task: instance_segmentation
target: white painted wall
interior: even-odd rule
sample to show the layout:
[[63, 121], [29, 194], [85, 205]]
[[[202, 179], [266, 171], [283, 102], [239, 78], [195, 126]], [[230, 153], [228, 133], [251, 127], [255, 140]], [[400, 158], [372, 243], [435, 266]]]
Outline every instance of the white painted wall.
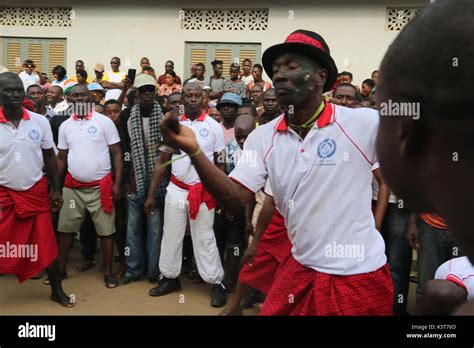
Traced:
[[[127, 62], [132, 68], [137, 67], [142, 56], [148, 56], [153, 66], [159, 74], [163, 73], [165, 60], [172, 59], [175, 63], [175, 68], [178, 75], [185, 76], [189, 73], [184, 71], [184, 41], [234, 42], [262, 43], [262, 52], [272, 44], [281, 43], [289, 33], [297, 29], [306, 29], [316, 31], [326, 39], [339, 70], [353, 71], [355, 83], [360, 84], [363, 79], [370, 77], [371, 72], [378, 67], [388, 46], [398, 33], [385, 30], [385, 15], [387, 6], [425, 6], [429, 0], [336, 0], [254, 1], [243, 0], [233, 4], [222, 1], [166, 1], [136, 0], [132, 2], [126, 0], [104, 1], [72, 1], [44, 0], [40, 2], [28, 0], [2, 0], [0, 5], [9, 6], [73, 7], [75, 17], [71, 26], [67, 28], [37, 27], [19, 27], [0, 26], [0, 36], [39, 37], [67, 38], [67, 70], [72, 73], [75, 59], [83, 59], [89, 71], [98, 62], [103, 63], [108, 71], [111, 56], [119, 56], [122, 60], [122, 70], [128, 69]], [[181, 29], [180, 8], [269, 8], [269, 25], [267, 31], [193, 31]], [[294, 19], [289, 19], [289, 11], [293, 11]], [[350, 66], [344, 67], [344, 61], [348, 62]]]

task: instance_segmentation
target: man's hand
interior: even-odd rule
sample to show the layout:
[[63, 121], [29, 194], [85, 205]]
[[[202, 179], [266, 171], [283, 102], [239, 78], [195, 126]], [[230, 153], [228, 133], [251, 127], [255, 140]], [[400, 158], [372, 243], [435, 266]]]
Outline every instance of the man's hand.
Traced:
[[257, 243], [256, 239], [254, 239], [247, 248], [244, 253], [242, 260], [243, 263], [246, 263], [250, 265], [252, 264], [255, 257], [257, 251], [257, 247], [258, 243]]
[[254, 230], [253, 225], [251, 221], [246, 221], [245, 230], [245, 237], [248, 238], [250, 236], [254, 236]]
[[407, 239], [409, 244], [414, 250], [419, 251], [421, 250], [421, 246], [418, 239], [418, 229], [415, 222], [411, 223], [409, 223], [407, 227], [406, 236]]
[[118, 202], [122, 197], [121, 187], [116, 182], [113, 186], [112, 193], [112, 197], [114, 201], [114, 202]]
[[132, 85], [132, 84], [131, 80], [127, 77], [122, 81], [123, 85], [122, 89], [128, 90]]
[[199, 148], [194, 132], [190, 128], [180, 125], [176, 111], [172, 112], [168, 112], [165, 116], [160, 125], [163, 137], [165, 143], [169, 145], [180, 149], [189, 154], [193, 154], [197, 152]]
[[144, 204], [144, 210], [146, 215], [152, 215], [154, 212], [154, 205], [155, 201], [153, 196], [150, 196], [148, 195]]
[[60, 209], [62, 207], [63, 201], [62, 196], [60, 191], [54, 191], [52, 189], [49, 195], [49, 198], [51, 206], [51, 210], [53, 213], [57, 213]]

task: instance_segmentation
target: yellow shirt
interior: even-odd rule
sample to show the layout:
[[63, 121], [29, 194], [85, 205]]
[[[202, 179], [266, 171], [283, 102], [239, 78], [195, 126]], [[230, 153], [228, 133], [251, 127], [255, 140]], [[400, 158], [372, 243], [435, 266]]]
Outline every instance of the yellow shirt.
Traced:
[[119, 71], [117, 72], [110, 71], [106, 71], [103, 76], [102, 81], [106, 81], [111, 82], [118, 83], [125, 79], [126, 78], [126, 74], [127, 73]]
[[[89, 76], [88, 76], [86, 80], [87, 85], [88, 84], [94, 82], [93, 78]], [[71, 77], [68, 81], [70, 81], [77, 82], [77, 76], [75, 75]]]

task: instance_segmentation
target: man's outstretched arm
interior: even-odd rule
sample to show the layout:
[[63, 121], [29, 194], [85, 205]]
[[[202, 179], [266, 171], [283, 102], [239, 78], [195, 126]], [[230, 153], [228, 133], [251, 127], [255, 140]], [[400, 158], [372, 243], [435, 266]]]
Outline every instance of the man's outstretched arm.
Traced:
[[161, 124], [162, 133], [166, 143], [182, 150], [191, 156], [191, 160], [205, 188], [217, 201], [220, 207], [228, 211], [235, 211], [241, 207], [246, 205], [254, 199], [254, 193], [233, 181], [223, 172], [219, 169], [201, 152], [193, 131], [186, 127], [179, 124], [178, 118], [174, 115], [169, 113], [163, 120]]

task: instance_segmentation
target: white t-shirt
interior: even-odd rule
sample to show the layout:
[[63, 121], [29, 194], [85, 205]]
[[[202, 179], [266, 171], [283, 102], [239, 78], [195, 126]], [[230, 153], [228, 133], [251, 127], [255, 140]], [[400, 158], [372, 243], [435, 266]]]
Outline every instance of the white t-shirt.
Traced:
[[351, 109], [327, 103], [325, 108], [315, 124], [303, 140], [288, 126], [283, 115], [266, 124], [255, 129], [248, 137], [244, 145], [244, 152], [234, 170], [229, 176], [251, 191], [256, 192], [263, 187], [268, 177], [277, 209], [283, 215], [290, 239], [293, 245], [292, 254], [297, 261], [305, 266], [324, 273], [339, 275], [348, 275], [365, 273], [374, 271], [386, 264], [385, 247], [382, 236], [376, 229], [371, 207], [372, 190], [371, 185], [373, 164], [377, 162], [375, 150], [375, 140], [378, 127], [379, 117], [377, 111], [367, 108]]
[[[374, 176], [372, 180], [372, 198], [374, 201], [378, 201], [379, 186], [378, 182]], [[396, 197], [392, 191], [390, 193], [389, 199], [389, 203], [396, 203], [398, 202]]]
[[111, 172], [111, 157], [109, 151], [109, 146], [120, 142], [119, 134], [115, 125], [109, 118], [97, 112], [93, 112], [91, 118], [77, 119], [73, 116], [61, 124], [59, 129], [58, 144], [58, 149], [63, 150], [69, 150], [67, 160], [69, 173], [77, 180], [84, 183], [87, 183], [101, 179]]
[[[206, 157], [214, 164], [214, 153], [222, 152], [225, 148], [224, 141], [224, 136], [222, 128], [220, 124], [212, 118], [203, 112], [196, 120], [192, 121], [183, 115], [180, 118], [180, 124], [192, 129], [196, 136], [198, 143]], [[191, 157], [187, 156], [172, 163], [172, 174], [179, 180], [187, 184], [195, 184], [200, 182], [200, 179], [194, 167], [191, 163]], [[185, 154], [181, 152], [179, 155], [173, 153], [172, 160]], [[160, 150], [167, 152], [166, 148], [160, 146]]]
[[65, 84], [67, 80], [68, 82], [68, 77], [66, 76], [60, 81], [56, 80], [52, 82], [51, 86], [58, 86], [62, 88], [64, 90], [65, 88]]
[[30, 85], [39, 84], [40, 81], [39, 76], [36, 72], [32, 72], [32, 74], [29, 74], [24, 71], [23, 71], [18, 74], [18, 75], [20, 78], [22, 80], [25, 92]]
[[68, 109], [69, 105], [65, 100], [63, 100], [56, 104], [54, 108], [50, 108], [52, 107], [50, 105], [46, 106], [57, 114], [64, 111]]
[[254, 81], [253, 76], [251, 73], [249, 76], [244, 76], [240, 79], [246, 84], [244, 85], [248, 85], [250, 82]]
[[[104, 75], [102, 81], [106, 81], [116, 83], [120, 83], [125, 78], [126, 74], [127, 73], [120, 71], [116, 72], [110, 71], [108, 71], [104, 73]], [[118, 99], [121, 93], [121, 89], [108, 89], [106, 93], [105, 98], [106, 101], [110, 99]]]
[[437, 270], [435, 274], [435, 279], [446, 280], [452, 281], [462, 287], [467, 291], [467, 300], [474, 300], [474, 264], [473, 266], [466, 256], [462, 257], [454, 258], [442, 264]]
[[0, 110], [0, 185], [13, 190], [24, 191], [30, 188], [43, 177], [42, 167], [44, 163], [42, 149], [50, 149], [54, 147], [52, 132], [48, 120], [43, 116], [24, 109], [23, 110], [23, 116], [18, 128], [15, 128], [11, 122], [5, 122], [2, 107]]

